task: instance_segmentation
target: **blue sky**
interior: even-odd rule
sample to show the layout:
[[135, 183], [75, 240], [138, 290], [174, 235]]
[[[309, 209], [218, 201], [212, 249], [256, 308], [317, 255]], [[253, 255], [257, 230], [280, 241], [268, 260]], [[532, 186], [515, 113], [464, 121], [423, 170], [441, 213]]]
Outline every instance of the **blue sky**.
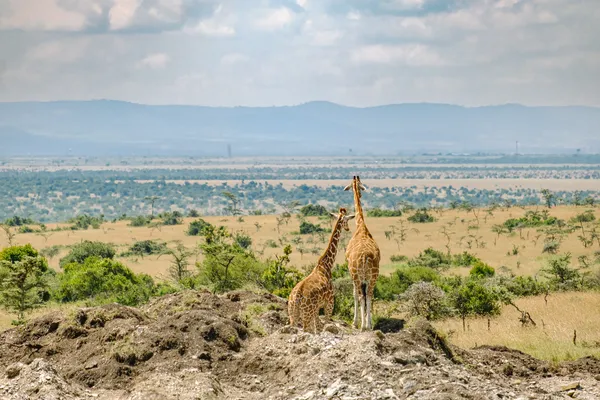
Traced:
[[379, 1], [343, 0], [0, 0], [0, 101], [8, 101], [110, 98], [151, 104], [191, 104], [221, 106], [251, 106], [292, 105], [314, 100], [327, 100], [348, 105], [363, 106], [407, 102], [444, 102], [471, 106], [507, 103], [538, 105], [600, 105], [600, 0], [385, 0]]

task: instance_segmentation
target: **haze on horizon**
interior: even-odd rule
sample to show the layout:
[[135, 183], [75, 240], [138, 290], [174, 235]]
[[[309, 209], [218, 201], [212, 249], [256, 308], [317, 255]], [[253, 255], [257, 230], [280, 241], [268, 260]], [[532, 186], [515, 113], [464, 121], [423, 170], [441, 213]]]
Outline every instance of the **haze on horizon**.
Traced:
[[577, 105], [600, 106], [600, 23], [600, 3], [596, 0], [388, 0], [372, 1], [348, 0], [88, 0], [0, 0], [0, 102], [30, 101], [110, 99], [149, 104], [182, 104], [220, 106], [256, 106], [291, 105], [322, 99], [345, 105], [362, 106], [411, 102], [438, 102], [473, 106], [509, 103], [533, 105]]

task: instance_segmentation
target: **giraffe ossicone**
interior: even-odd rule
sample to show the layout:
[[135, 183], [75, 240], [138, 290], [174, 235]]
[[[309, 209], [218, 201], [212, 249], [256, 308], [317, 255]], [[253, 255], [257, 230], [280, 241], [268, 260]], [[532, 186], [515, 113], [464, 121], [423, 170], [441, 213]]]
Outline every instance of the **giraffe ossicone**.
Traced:
[[290, 325], [294, 326], [301, 323], [305, 332], [318, 333], [323, 327], [319, 317], [319, 310], [324, 307], [325, 317], [326, 321], [330, 320], [333, 312], [334, 300], [334, 295], [331, 272], [338, 250], [337, 246], [341, 235], [342, 229], [349, 232], [348, 221], [355, 217], [347, 214], [346, 208], [340, 208], [337, 215], [333, 214], [337, 219], [327, 246], [312, 272], [294, 287], [288, 299], [288, 313]]

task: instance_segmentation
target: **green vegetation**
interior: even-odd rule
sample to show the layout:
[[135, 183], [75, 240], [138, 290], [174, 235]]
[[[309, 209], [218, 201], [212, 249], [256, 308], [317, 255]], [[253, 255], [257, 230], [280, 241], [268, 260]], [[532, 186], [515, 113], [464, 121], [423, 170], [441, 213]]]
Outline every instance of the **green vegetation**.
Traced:
[[41, 305], [46, 299], [49, 275], [51, 276], [46, 259], [40, 256], [36, 250], [29, 245], [23, 246], [15, 246], [6, 248], [0, 252], [0, 305], [9, 311], [13, 312], [18, 315], [18, 320], [12, 322], [18, 324], [22, 323], [26, 312]]
[[191, 236], [203, 236], [213, 227], [211, 224], [200, 218], [199, 219], [190, 223], [188, 228], [187, 230], [187, 234]]
[[430, 223], [435, 221], [435, 218], [430, 214], [426, 208], [422, 208], [422, 209], [417, 210], [414, 214], [408, 217], [408, 221], [415, 223]]
[[301, 235], [309, 234], [326, 232], [328, 231], [320, 226], [321, 225], [311, 223], [311, 222], [306, 221], [302, 221], [300, 225], [299, 232]]
[[88, 257], [97, 257], [101, 259], [113, 259], [116, 253], [114, 247], [111, 245], [106, 243], [95, 241], [88, 241], [86, 240], [73, 246], [68, 254], [59, 261], [60, 266], [63, 267], [68, 264], [74, 263], [78, 263], [82, 264]]
[[299, 211], [299, 214], [305, 217], [314, 216], [329, 216], [329, 211], [324, 206], [320, 205], [308, 204], [308, 205], [301, 207]]
[[403, 212], [400, 210], [388, 210], [377, 208], [373, 208], [375, 209], [371, 209], [367, 210], [367, 216], [370, 217], [398, 217], [402, 216]]

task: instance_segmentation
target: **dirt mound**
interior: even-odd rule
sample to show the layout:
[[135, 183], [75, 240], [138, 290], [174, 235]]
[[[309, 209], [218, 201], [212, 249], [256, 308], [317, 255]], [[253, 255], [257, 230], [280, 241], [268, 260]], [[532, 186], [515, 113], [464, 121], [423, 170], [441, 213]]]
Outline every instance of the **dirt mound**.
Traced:
[[586, 367], [593, 371], [599, 365], [595, 359], [568, 364], [560, 371], [552, 370], [547, 364], [519, 352], [503, 348], [481, 347], [469, 352], [450, 347], [428, 323], [421, 323], [402, 329], [404, 323], [397, 320], [381, 326], [388, 332], [356, 332], [344, 324], [329, 324], [321, 335], [306, 334], [287, 325], [285, 300], [272, 295], [236, 292], [219, 297], [205, 291], [188, 291], [159, 298], [139, 309], [113, 304], [100, 307], [82, 308], [68, 315], [54, 313], [0, 334], [0, 398], [13, 399], [295, 399], [520, 399], [600, 398], [600, 385], [593, 375], [582, 373]]

